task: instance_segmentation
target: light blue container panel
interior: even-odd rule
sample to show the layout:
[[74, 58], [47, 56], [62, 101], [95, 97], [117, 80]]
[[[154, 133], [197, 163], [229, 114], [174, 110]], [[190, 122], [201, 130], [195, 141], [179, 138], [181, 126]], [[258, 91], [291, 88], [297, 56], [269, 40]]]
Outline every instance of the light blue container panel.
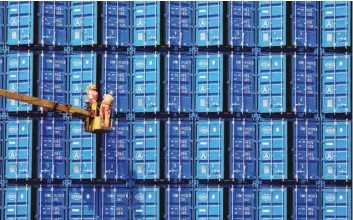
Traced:
[[56, 2], [44, 1], [39, 3], [39, 15], [38, 19], [39, 39], [39, 43], [43, 45], [49, 45], [66, 46], [68, 42], [68, 37], [67, 33], [68, 29], [68, 12], [69, 2], [62, 2], [58, 1]]
[[326, 188], [322, 190], [322, 203], [323, 219], [327, 220], [331, 219], [335, 219], [344, 220], [342, 219], [351, 220], [352, 218], [352, 195], [351, 188]]
[[171, 187], [169, 185], [165, 192], [165, 219], [175, 220], [180, 219], [192, 219], [192, 212], [193, 208], [192, 201], [192, 189], [190, 188], [181, 188], [180, 185], [175, 185]]
[[133, 166], [132, 164], [133, 174], [132, 172], [133, 179], [158, 179], [160, 176], [160, 141], [161, 137], [160, 130], [160, 122], [156, 120], [150, 120], [148, 121], [140, 121], [132, 123], [132, 154], [133, 152], [132, 159]]
[[324, 113], [346, 113], [351, 112], [351, 84], [352, 76], [351, 59], [351, 55], [344, 55], [322, 56], [321, 59], [321, 111]]
[[168, 120], [165, 125], [165, 148], [164, 146], [165, 153], [165, 157], [164, 161], [165, 165], [165, 177], [168, 179], [192, 179], [192, 164], [193, 160], [192, 155], [192, 143], [193, 145], [192, 136], [192, 121], [183, 121], [179, 120]]
[[108, 187], [103, 187], [99, 189], [100, 191], [100, 200], [99, 205], [100, 203], [99, 211], [100, 209], [99, 219], [111, 219], [128, 220], [129, 218], [129, 201], [130, 197], [129, 190], [126, 188], [119, 188], [115, 186], [110, 186]]
[[190, 1], [191, 2], [173, 1], [169, 1], [171, 2], [166, 2], [165, 7], [166, 14], [165, 17], [165, 33], [166, 45], [173, 46], [192, 46], [193, 42], [193, 11], [194, 11], [193, 7], [194, 3]]
[[133, 58], [132, 90], [133, 100], [133, 105], [132, 112], [160, 112], [160, 76], [161, 72], [160, 65], [160, 55], [156, 53], [152, 54], [149, 54], [139, 55], [135, 55]]
[[323, 47], [346, 47], [351, 46], [351, 36], [352, 14], [352, 9], [350, 1], [325, 1], [321, 3], [321, 43]]
[[27, 179], [32, 177], [32, 143], [33, 135], [32, 120], [26, 120], [20, 119], [12, 118], [6, 122], [5, 129], [6, 133], [5, 148], [5, 159], [6, 165], [5, 178], [10, 179]]
[[257, 73], [258, 81], [257, 79], [258, 99], [258, 111], [261, 113], [281, 113], [286, 111], [286, 70], [286, 59], [285, 55], [281, 54], [265, 55], [258, 58], [258, 66]]
[[217, 54], [208, 54], [206, 55], [197, 55], [196, 60], [196, 71], [195, 75], [196, 79], [196, 97], [195, 95], [196, 103], [196, 112], [219, 112], [223, 111], [223, 55]]
[[97, 154], [96, 149], [96, 138], [95, 134], [84, 132], [84, 126], [82, 121], [74, 120], [70, 122], [69, 127], [70, 139], [69, 143], [70, 149], [70, 159], [69, 157], [70, 165], [70, 176], [69, 174], [70, 179], [91, 179], [96, 178], [96, 158]]
[[195, 25], [196, 41], [195, 39], [196, 46], [218, 46], [223, 44], [223, 1], [197, 1], [195, 6], [196, 14]]
[[256, 219], [256, 203], [255, 190], [251, 188], [239, 187], [234, 187], [232, 186], [229, 190], [229, 201], [228, 205], [229, 213], [229, 219], [238, 220], [251, 220]]
[[129, 179], [129, 161], [130, 159], [129, 154], [130, 144], [129, 131], [130, 131], [129, 127], [129, 123], [125, 121], [120, 121], [116, 119], [112, 125], [113, 131], [103, 134], [102, 142], [101, 146], [102, 152], [102, 157], [101, 161], [102, 165], [102, 178], [107, 179]]
[[258, 9], [258, 31], [257, 29], [258, 37], [258, 46], [263, 47], [281, 46], [285, 46], [287, 41], [286, 30], [287, 32], [286, 21], [286, 2], [282, 1], [265, 1], [259, 2]]
[[76, 107], [85, 108], [86, 92], [87, 87], [92, 84], [96, 84], [96, 79], [97, 69], [96, 65], [97, 61], [95, 53], [82, 53], [78, 54], [70, 55], [70, 71], [69, 80], [70, 84], [69, 85], [69, 102], [71, 105]]
[[11, 185], [13, 186], [7, 186], [5, 189], [5, 197], [3, 205], [4, 205], [4, 219], [11, 220], [27, 220], [31, 219], [31, 187], [26, 185], [26, 186], [17, 186]]
[[287, 149], [288, 145], [287, 140], [288, 136], [287, 129], [287, 121], [282, 120], [272, 120], [270, 121], [265, 121], [259, 122], [259, 150], [258, 154], [259, 160], [259, 178], [264, 180], [281, 179], [287, 179], [287, 166], [288, 162]]
[[93, 1], [73, 1], [69, 3], [71, 3], [70, 10], [71, 17], [70, 18], [71, 43], [72, 46], [92, 45], [97, 44], [97, 32], [98, 28], [97, 24], [97, 17], [98, 3]]
[[7, 3], [7, 45], [24, 45], [33, 44], [34, 30], [34, 16], [36, 16], [34, 13], [34, 2], [28, 1], [12, 1]]
[[352, 141], [351, 137], [352, 127], [351, 121], [348, 120], [344, 121], [338, 121], [326, 121], [322, 123], [322, 143], [321, 147], [322, 151], [322, 168], [323, 174], [322, 178], [326, 180], [351, 180], [351, 157]]
[[134, 4], [133, 8], [133, 16], [134, 20], [133, 27], [133, 46], [155, 46], [160, 45], [161, 41], [160, 37], [161, 33], [161, 13], [160, 6], [161, 2], [155, 1], [137, 1], [132, 3]]
[[40, 186], [37, 190], [37, 199], [36, 204], [32, 204], [37, 206], [36, 207], [36, 219], [43, 220], [60, 220], [65, 219], [65, 215], [66, 203], [65, 204], [66, 198], [66, 193], [64, 189], [65, 188], [52, 187], [54, 186], [46, 185], [40, 185]]
[[223, 204], [223, 188], [200, 187], [195, 189], [196, 197], [196, 208], [195, 206], [196, 214], [196, 220], [216, 220], [223, 219], [223, 206], [226, 204]]
[[265, 220], [286, 220], [287, 218], [287, 189], [285, 188], [261, 188], [258, 193], [259, 198], [258, 199], [258, 219]]
[[130, 13], [131, 11], [130, 6], [130, 2], [116, 1], [104, 1], [103, 4], [103, 12], [102, 16], [103, 24], [103, 44], [111, 46], [130, 46]]
[[6, 7], [5, 2], [0, 2], [0, 45], [1, 45], [5, 43], [5, 34], [6, 22], [5, 13]]
[[168, 112], [190, 112], [193, 110], [192, 107], [192, 57], [188, 55], [178, 53], [180, 54], [169, 54], [166, 56], [165, 63], [164, 89], [165, 92], [164, 97], [164, 110]]
[[[4, 83], [4, 88], [9, 91], [17, 93], [26, 95], [33, 96], [33, 86], [32, 88], [33, 80], [33, 53], [29, 52], [30, 53], [11, 53], [7, 55], [6, 68], [6, 73]], [[6, 110], [10, 112], [19, 111], [32, 111], [32, 105], [26, 103], [13, 100], [9, 99], [6, 99]]]
[[238, 54], [234, 54], [233, 53], [229, 56], [228, 73], [228, 108], [229, 112], [236, 112], [249, 113], [256, 112], [256, 89], [255, 76], [256, 72], [255, 65], [255, 59], [252, 55]]
[[68, 215], [69, 219], [76, 220], [82, 219], [83, 220], [88, 220], [99, 219], [99, 190], [101, 189], [94, 187], [84, 187], [80, 186], [82, 187], [77, 187], [69, 188], [69, 195], [67, 211], [68, 211]]
[[196, 164], [196, 179], [224, 179], [224, 122], [220, 120], [210, 120], [208, 121], [198, 121], [196, 124], [196, 152], [195, 156]]
[[158, 188], [146, 187], [145, 186], [141, 187], [132, 189], [133, 208], [132, 219], [135, 220], [155, 220], [160, 219], [160, 209], [159, 204], [161, 203], [160, 198], [160, 189]]
[[298, 187], [296, 186], [293, 190], [293, 202], [292, 200], [293, 207], [292, 211], [293, 215], [293, 219], [302, 220], [313, 220], [320, 219], [319, 217], [320, 205], [320, 200], [319, 189], [305, 187]]
[[255, 12], [256, 14], [255, 2], [249, 2], [234, 1], [230, 2], [227, 2], [228, 6], [228, 16], [227, 14], [228, 22], [228, 43], [231, 47], [238, 46], [255, 47]]

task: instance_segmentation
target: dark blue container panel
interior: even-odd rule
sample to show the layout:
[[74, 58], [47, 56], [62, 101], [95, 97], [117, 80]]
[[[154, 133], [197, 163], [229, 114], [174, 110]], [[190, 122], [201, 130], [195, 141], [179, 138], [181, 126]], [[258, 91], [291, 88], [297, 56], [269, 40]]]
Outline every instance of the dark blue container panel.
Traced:
[[7, 45], [33, 44], [34, 28], [34, 2], [28, 1], [15, 1], [7, 3]]
[[165, 177], [168, 179], [192, 179], [192, 164], [193, 160], [192, 155], [192, 122], [190, 121], [173, 120], [173, 121], [167, 120], [165, 127], [165, 162]]
[[351, 32], [352, 20], [352, 16], [351, 1], [325, 1], [321, 3], [321, 41], [323, 47], [346, 47], [351, 46], [352, 39]]
[[322, 190], [322, 203], [323, 215], [323, 219], [337, 219], [341, 220], [346, 219], [352, 219], [352, 195], [351, 188], [326, 188]]
[[195, 30], [196, 34], [196, 38], [195, 42], [197, 46], [215, 46], [222, 45], [223, 43], [223, 1], [195, 1], [196, 6], [195, 10], [196, 10]]
[[236, 187], [236, 188], [232, 186], [229, 190], [229, 200], [228, 207], [230, 216], [229, 219], [240, 220], [251, 220], [256, 219], [256, 202], [255, 191], [251, 188], [247, 188], [243, 187], [243, 188]]
[[159, 156], [160, 148], [160, 141], [161, 137], [160, 130], [160, 122], [156, 120], [146, 121], [134, 122], [132, 125], [132, 153], [133, 151], [132, 160], [132, 168], [133, 173], [132, 175], [134, 179], [158, 179], [160, 175], [160, 154]]
[[228, 35], [228, 44], [231, 46], [238, 46], [255, 47], [255, 12], [256, 14], [255, 2], [245, 2], [235, 1], [233, 2], [228, 2], [228, 28], [229, 26]]
[[211, 120], [213, 121], [198, 121], [196, 124], [196, 162], [196, 179], [224, 179], [224, 123], [223, 121]]
[[293, 191], [293, 202], [292, 200], [293, 208], [292, 212], [293, 214], [293, 219], [304, 220], [313, 220], [320, 219], [319, 216], [320, 203], [319, 198], [320, 198], [318, 189], [310, 188], [298, 188], [296, 187]]
[[129, 218], [129, 190], [125, 188], [110, 187], [110, 188], [107, 187], [103, 188], [103, 186], [100, 190], [100, 200], [99, 205], [100, 203], [99, 211], [100, 209], [99, 219], [111, 219], [128, 220]]
[[66, 206], [65, 208], [66, 193], [64, 189], [62, 188], [57, 188], [51, 187], [47, 186], [40, 186], [37, 190], [37, 204], [32, 204], [37, 206], [36, 207], [36, 219], [45, 220], [60, 220], [65, 219], [65, 212]]
[[214, 220], [223, 219], [223, 206], [226, 204], [223, 204], [223, 188], [209, 188], [204, 187], [202, 188], [200, 187], [195, 189], [196, 193], [196, 208], [195, 206], [196, 212], [196, 220], [205, 220], [203, 219]]
[[260, 179], [272, 180], [273, 179], [287, 179], [287, 167], [288, 163], [287, 152], [287, 140], [288, 136], [287, 131], [287, 122], [278, 120], [272, 121], [263, 121], [259, 123], [259, 175], [258, 173]]
[[73, 188], [69, 188], [69, 195], [67, 211], [68, 211], [68, 215], [69, 219], [73, 219], [77, 220], [82, 219], [98, 219], [99, 217], [99, 188], [91, 187], [77, 187]]
[[319, 142], [320, 138], [319, 127], [319, 123], [314, 121], [300, 121], [296, 120], [294, 123], [293, 136], [293, 166], [294, 170], [293, 177], [297, 180], [309, 180], [315, 180], [320, 178], [319, 169], [320, 171], [320, 162], [319, 151], [320, 147]]
[[[6, 68], [6, 73], [4, 82], [5, 84], [4, 88], [9, 91], [32, 96], [33, 94], [33, 53], [12, 53], [7, 55]], [[32, 111], [32, 105], [23, 102], [15, 101], [17, 100], [6, 99], [6, 110], [10, 112], [19, 111]]]
[[[0, 71], [3, 73], [6, 71], [5, 68], [6, 64], [5, 61], [5, 57], [1, 55], [0, 56]], [[4, 80], [4, 75], [5, 74], [0, 74], [0, 87], [1, 89], [5, 89]], [[5, 104], [5, 98], [1, 97], [0, 98], [0, 109], [1, 111], [5, 110], [3, 109]]]
[[320, 32], [319, 31], [319, 2], [311, 1], [296, 1], [290, 3], [292, 8], [291, 24], [292, 24], [291, 30], [292, 40], [292, 45], [296, 47], [317, 47], [319, 38], [318, 36]]
[[69, 94], [69, 103], [73, 106], [83, 108], [85, 108], [86, 93], [85, 91], [88, 86], [92, 84], [96, 84], [96, 77], [97, 71], [96, 64], [97, 62], [95, 53], [82, 53], [80, 54], [75, 54], [70, 56], [70, 75], [69, 79], [70, 83]]
[[96, 157], [97, 153], [96, 148], [96, 138], [95, 134], [84, 132], [84, 126], [82, 121], [72, 120], [69, 125], [70, 141], [69, 145], [70, 147], [70, 159], [69, 157], [70, 165], [70, 176], [69, 174], [70, 179], [89, 179], [96, 178]]
[[321, 102], [322, 104], [321, 109], [323, 113], [344, 113], [351, 112], [351, 91], [352, 78], [351, 55], [334, 55], [332, 56], [325, 56], [321, 57], [321, 96]]
[[133, 112], [156, 112], [160, 111], [160, 70], [160, 55], [156, 53], [154, 54], [135, 55], [133, 58], [133, 80], [132, 84], [133, 104]]
[[223, 55], [217, 54], [208, 54], [206, 55], [198, 55], [196, 58], [196, 71], [195, 75], [196, 79], [196, 95], [195, 99], [196, 103], [196, 112], [219, 112], [223, 111]]
[[192, 201], [192, 189], [188, 188], [174, 187], [170, 187], [168, 186], [165, 193], [166, 194], [165, 203], [165, 219], [171, 219], [175, 220], [180, 219], [192, 219], [192, 212], [193, 208]]
[[298, 112], [305, 113], [314, 113], [318, 112], [318, 61], [317, 56], [313, 56], [306, 54], [295, 54], [292, 58], [292, 87], [291, 91], [292, 101], [291, 105], [292, 107], [292, 111], [296, 113]]
[[153, 46], [160, 45], [161, 42], [160, 37], [161, 33], [160, 28], [161, 13], [160, 12], [160, 2], [154, 1], [142, 1], [138, 2], [133, 2], [134, 6], [133, 10], [134, 14], [133, 34], [133, 42], [134, 46]]
[[282, 1], [265, 1], [259, 2], [258, 15], [258, 46], [263, 47], [281, 46], [285, 46], [287, 41], [286, 30], [287, 32], [286, 21], [286, 2]]
[[102, 17], [103, 23], [103, 44], [113, 46], [130, 46], [130, 13], [131, 11], [129, 2], [117, 1], [104, 1], [103, 4], [103, 13]]
[[32, 143], [33, 139], [32, 120], [21, 120], [11, 119], [6, 122], [5, 129], [6, 133], [5, 148], [5, 159], [6, 165], [5, 178], [10, 179], [26, 179], [32, 177]]
[[322, 164], [323, 174], [322, 178], [326, 180], [351, 180], [351, 157], [352, 141], [351, 136], [352, 128], [351, 121], [326, 121], [322, 123]]
[[104, 134], [103, 136], [101, 148], [102, 150], [102, 157], [101, 161], [102, 165], [102, 178], [107, 179], [129, 179], [129, 158], [130, 160], [129, 153], [130, 146], [129, 131], [129, 126], [128, 122], [121, 121], [115, 120], [113, 126], [113, 131]]
[[273, 55], [260, 56], [258, 59], [258, 83], [258, 111], [262, 113], [281, 113], [286, 111], [286, 59], [285, 55], [281, 54], [281, 55], [277, 54]]
[[129, 56], [117, 54], [104, 54], [102, 64], [102, 74], [101, 85], [103, 94], [109, 94], [113, 95], [114, 99], [114, 104], [111, 108], [116, 112], [129, 112], [130, 94], [129, 90], [130, 68], [130, 61]]
[[229, 125], [230, 136], [229, 143], [229, 153], [230, 179], [256, 179], [256, 160], [257, 162], [256, 153], [257, 148], [256, 131], [256, 123], [251, 121], [233, 121]]
[[228, 89], [228, 108], [230, 112], [243, 112], [250, 113], [256, 111], [256, 92], [255, 85], [256, 87], [255, 78], [255, 59], [252, 55], [238, 54], [234, 54], [232, 53], [229, 57], [228, 72], [229, 70], [228, 81], [229, 86]]
[[68, 14], [68, 10], [69, 2], [60, 2], [62, 1], [54, 2], [47, 1], [43, 2], [40, 2], [38, 8], [39, 6], [39, 20], [38, 24], [39, 34], [39, 43], [43, 45], [51, 45], [66, 46], [68, 42], [68, 34], [67, 36], [68, 26], [67, 20]]
[[161, 203], [160, 198], [160, 189], [158, 188], [146, 187], [139, 187], [141, 188], [136, 188], [132, 190], [133, 206], [133, 214], [132, 219], [137, 220], [155, 220], [160, 219], [160, 209], [159, 204]]
[[5, 2], [0, 2], [0, 45], [4, 44], [5, 42], [5, 32], [6, 22], [5, 13], [6, 7]]
[[193, 2], [172, 1], [166, 2], [165, 9], [166, 13], [165, 18], [166, 19], [165, 26], [165, 31], [166, 45], [175, 46], [192, 46], [193, 42]]
[[168, 112], [190, 112], [193, 110], [192, 107], [192, 60], [191, 56], [182, 54], [167, 54], [165, 61], [165, 80], [164, 87], [165, 91], [164, 98], [164, 110]]
[[4, 215], [4, 219], [11, 220], [26, 220], [31, 219], [31, 188], [27, 186], [7, 186], [5, 189], [4, 209], [5, 209]]
[[37, 172], [38, 178], [43, 179], [64, 179], [66, 176], [66, 151], [67, 141], [66, 132], [66, 123], [61, 119], [50, 118], [41, 119], [38, 123], [38, 134], [37, 161]]
[[258, 219], [265, 220], [282, 220], [287, 219], [287, 189], [285, 188], [263, 188], [259, 190], [258, 197], [259, 195], [258, 204]]

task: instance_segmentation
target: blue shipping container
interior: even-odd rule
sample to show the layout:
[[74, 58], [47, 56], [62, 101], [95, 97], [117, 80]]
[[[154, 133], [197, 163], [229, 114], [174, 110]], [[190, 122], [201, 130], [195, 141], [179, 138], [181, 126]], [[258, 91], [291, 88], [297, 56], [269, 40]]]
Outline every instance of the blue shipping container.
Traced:
[[240, 187], [236, 187], [232, 186], [229, 190], [229, 200], [228, 207], [230, 211], [229, 212], [229, 219], [236, 220], [251, 220], [256, 219], [256, 203], [255, 190], [251, 188]]
[[13, 1], [7, 3], [7, 45], [33, 44], [34, 30], [34, 1]]
[[192, 189], [188, 188], [181, 188], [180, 185], [177, 187], [172, 187], [168, 186], [165, 193], [166, 194], [165, 203], [165, 218], [163, 219], [173, 220], [182, 219], [186, 220], [187, 219], [192, 219], [192, 212], [193, 208], [192, 203]]
[[60, 220], [65, 219], [65, 213], [66, 205], [65, 207], [66, 194], [63, 188], [54, 187], [49, 185], [45, 185], [45, 186], [40, 185], [40, 186], [37, 190], [36, 219], [43, 220]]
[[100, 194], [100, 200], [99, 204], [100, 204], [99, 210], [100, 210], [99, 216], [100, 218], [98, 219], [111, 219], [111, 220], [115, 219], [128, 220], [129, 218], [129, 190], [125, 188], [119, 188], [115, 186], [107, 187], [102, 186]]
[[99, 217], [99, 201], [98, 203], [99, 195], [99, 188], [93, 187], [81, 187], [83, 186], [79, 187], [69, 188], [68, 210], [68, 215], [69, 219], [75, 220], [84, 219], [98, 219]]
[[322, 190], [322, 203], [323, 219], [337, 219], [341, 220], [345, 219], [349, 220], [353, 218], [351, 213], [352, 209], [352, 195], [351, 188], [326, 188]]
[[70, 165], [70, 179], [91, 179], [96, 178], [96, 136], [91, 133], [84, 132], [84, 126], [82, 121], [74, 120], [70, 122], [69, 128], [70, 138], [70, 159], [69, 157]]
[[[5, 89], [5, 85], [3, 83], [4, 74], [6, 70], [5, 69], [5, 60], [4, 56], [0, 55], [0, 70], [2, 74], [0, 74], [0, 87], [1, 89]], [[0, 111], [3, 111], [5, 100], [3, 97], [0, 97]]]
[[133, 42], [134, 46], [155, 46], [160, 45], [161, 41], [160, 37], [161, 33], [160, 29], [161, 17], [160, 2], [154, 1], [141, 1], [139, 2], [133, 2], [134, 6], [133, 11], [134, 12], [133, 17], [134, 22], [133, 27]]
[[216, 220], [223, 219], [223, 206], [226, 204], [223, 204], [223, 188], [218, 188], [200, 187], [195, 189], [196, 193], [196, 220], [205, 220], [203, 219], [212, 220]]
[[286, 45], [287, 39], [286, 33], [287, 29], [286, 24], [286, 2], [282, 1], [265, 1], [259, 2], [258, 15], [258, 46], [263, 47], [281, 46], [281, 47]]
[[159, 205], [161, 201], [160, 200], [160, 189], [158, 188], [146, 187], [144, 186], [139, 188], [135, 188], [132, 190], [133, 206], [133, 216], [132, 216], [134, 220], [155, 220], [160, 219], [160, 209]]
[[256, 14], [255, 2], [246, 2], [234, 1], [232, 2], [228, 2], [228, 28], [229, 26], [228, 35], [228, 43], [231, 47], [235, 46], [250, 47], [255, 47], [255, 12]]
[[230, 112], [243, 112], [250, 113], [256, 111], [256, 92], [255, 85], [256, 87], [255, 78], [255, 59], [253, 56], [244, 54], [233, 54], [233, 51], [229, 57], [228, 73], [228, 108]]
[[319, 198], [319, 191], [318, 189], [310, 188], [305, 187], [305, 188], [296, 186], [293, 190], [293, 212], [292, 210], [293, 215], [293, 219], [302, 220], [313, 220], [320, 219], [319, 216], [320, 203]]
[[132, 175], [134, 179], [158, 179], [160, 176], [160, 141], [161, 137], [160, 130], [160, 122], [156, 120], [154, 121], [141, 121], [132, 123], [132, 147], [133, 157], [132, 161], [133, 165], [133, 174]]
[[230, 136], [229, 143], [229, 152], [230, 179], [256, 179], [256, 162], [257, 160], [256, 155], [256, 151], [258, 147], [256, 137], [256, 123], [252, 121], [237, 121], [233, 120], [229, 125]]
[[70, 55], [70, 75], [69, 82], [70, 80], [69, 98], [69, 102], [72, 106], [83, 108], [85, 107], [86, 93], [85, 91], [88, 86], [92, 84], [96, 84], [96, 77], [97, 69], [96, 64], [97, 62], [95, 53], [82, 53], [79, 54]]
[[321, 102], [322, 104], [321, 109], [323, 113], [346, 113], [351, 112], [351, 91], [350, 93], [351, 85], [352, 73], [351, 62], [351, 55], [336, 55], [331, 56], [325, 56], [321, 57]]
[[196, 14], [195, 27], [196, 37], [196, 46], [218, 46], [223, 44], [223, 2], [219, 1], [195, 1], [196, 7], [195, 6]]
[[351, 136], [352, 128], [351, 121], [338, 121], [326, 121], [322, 123], [322, 143], [321, 147], [322, 151], [322, 164], [323, 174], [322, 178], [326, 180], [351, 180], [351, 155], [352, 141]]
[[38, 156], [37, 160], [38, 162], [37, 168], [38, 178], [43, 179], [65, 179], [66, 175], [66, 148], [67, 144], [66, 129], [66, 123], [63, 119], [57, 118], [47, 118], [43, 119], [43, 118], [39, 121], [38, 130], [38, 143], [37, 152]]
[[32, 147], [33, 135], [32, 120], [26, 120], [15, 118], [6, 121], [5, 129], [6, 133], [5, 148], [5, 157], [6, 167], [5, 178], [10, 179], [27, 179], [32, 177]]
[[346, 47], [351, 46], [351, 36], [352, 14], [351, 1], [328, 1], [326, 2], [321, 2], [321, 41], [323, 47]]
[[274, 54], [276, 55], [269, 54], [271, 55], [261, 56], [258, 59], [258, 67], [257, 71], [258, 83], [258, 111], [261, 113], [281, 113], [286, 111], [286, 59], [285, 55], [281, 54]]
[[172, 1], [166, 2], [165, 7], [166, 14], [165, 17], [166, 20], [165, 25], [165, 33], [166, 45], [173, 46], [192, 46], [193, 42], [193, 19], [192, 21], [193, 15], [193, 2]]
[[129, 123], [125, 121], [120, 121], [116, 119], [112, 125], [113, 131], [103, 134], [101, 149], [102, 147], [102, 157], [101, 161], [102, 165], [102, 178], [107, 179], [125, 179], [129, 178], [129, 159], [130, 161], [129, 152], [130, 147], [129, 128]]
[[4, 219], [11, 220], [26, 220], [31, 219], [31, 187], [26, 185], [27, 186], [19, 186], [15, 185], [17, 186], [7, 186], [5, 189], [4, 209], [5, 209], [4, 215]]
[[192, 57], [188, 55], [182, 54], [169, 54], [166, 56], [165, 65], [165, 73], [164, 88], [165, 92], [164, 97], [164, 110], [168, 112], [192, 112]]
[[156, 112], [160, 111], [160, 70], [160, 55], [156, 53], [155, 54], [151, 54], [135, 55], [133, 58], [133, 80], [132, 84], [133, 96], [133, 112]]
[[6, 7], [5, 2], [0, 2], [0, 45], [4, 44], [5, 42], [5, 29], [6, 25], [5, 18], [5, 13]]
[[320, 159], [319, 154], [320, 144], [319, 146], [320, 140], [319, 123], [314, 121], [305, 120], [300, 120], [296, 119], [294, 123], [293, 136], [293, 177], [297, 180], [311, 180], [315, 180], [320, 178], [319, 169], [320, 171]]
[[103, 13], [102, 17], [103, 23], [102, 29], [103, 33], [104, 45], [115, 46], [129, 46], [130, 44], [130, 2], [116, 1], [104, 1], [103, 4]]
[[[29, 53], [11, 53], [7, 55], [6, 69], [6, 73], [4, 83], [6, 83], [4, 88], [9, 91], [32, 96], [33, 94], [33, 53], [27, 52]], [[6, 99], [6, 110], [10, 112], [19, 111], [32, 111], [32, 105], [23, 102], [15, 101], [17, 100]]]
[[259, 178], [267, 180], [278, 179], [287, 179], [287, 166], [288, 162], [287, 149], [288, 145], [287, 141], [288, 135], [287, 130], [287, 121], [282, 120], [272, 120], [270, 121], [263, 121], [259, 122], [259, 151], [258, 155], [259, 159]]
[[56, 2], [44, 1], [39, 3], [39, 17], [38, 21], [39, 37], [39, 43], [43, 45], [51, 45], [66, 46], [68, 41], [68, 37], [67, 33], [68, 29], [67, 19], [68, 15], [68, 10], [69, 2]]
[[196, 152], [195, 156], [196, 164], [196, 179], [224, 179], [224, 121], [218, 120], [209, 120], [207, 121], [198, 121], [196, 124]]
[[104, 95], [108, 93], [113, 95], [114, 99], [114, 104], [111, 108], [116, 112], [129, 112], [130, 104], [129, 106], [130, 100], [130, 93], [129, 89], [130, 83], [129, 84], [130, 74], [130, 60], [128, 56], [115, 53], [116, 54], [108, 53], [110, 54], [105, 53], [103, 56], [102, 67], [102, 73], [101, 86]]
[[192, 179], [192, 164], [193, 160], [192, 155], [192, 143], [193, 145], [192, 136], [192, 121], [183, 121], [179, 120], [169, 120], [166, 122], [165, 131], [165, 175], [167, 179]]
[[283, 220], [287, 219], [287, 189], [282, 187], [283, 188], [261, 188], [259, 191], [258, 208], [259, 212], [258, 215], [258, 219], [265, 220]]

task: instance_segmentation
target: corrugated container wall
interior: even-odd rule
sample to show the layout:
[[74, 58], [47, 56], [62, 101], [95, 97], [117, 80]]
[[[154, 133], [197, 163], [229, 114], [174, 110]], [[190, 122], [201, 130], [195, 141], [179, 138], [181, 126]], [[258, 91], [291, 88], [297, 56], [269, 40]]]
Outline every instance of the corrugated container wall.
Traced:
[[321, 219], [319, 218], [320, 204], [320, 200], [319, 189], [304, 187], [300, 187], [296, 186], [293, 190], [293, 196], [292, 207], [293, 219]]
[[280, 220], [287, 219], [287, 189], [282, 187], [283, 188], [263, 188], [259, 189], [258, 196], [258, 219], [275, 220]]
[[165, 214], [165, 219], [192, 219], [193, 215], [192, 214], [193, 209], [192, 200], [192, 189], [190, 188], [181, 188], [180, 185], [176, 185], [172, 186], [168, 186], [165, 193]]
[[255, 190], [251, 188], [241, 187], [236, 187], [232, 186], [229, 190], [229, 199], [228, 203], [229, 215], [230, 215], [229, 219], [234, 219], [238, 220], [242, 219], [247, 220], [256, 219], [256, 203]]
[[5, 190], [4, 215], [4, 219], [13, 220], [20, 220], [31, 219], [31, 210], [32, 204], [31, 205], [32, 200], [31, 197], [31, 188], [30, 186], [10, 185], [12, 186], [7, 186]]
[[3, 45], [5, 42], [5, 34], [6, 22], [6, 17], [5, 19], [6, 12], [5, 14], [6, 7], [5, 2], [0, 2], [0, 45]]
[[352, 217], [352, 195], [351, 188], [328, 188], [328, 187], [322, 190], [322, 203], [323, 219], [351, 219]]
[[136, 220], [151, 219], [159, 219], [161, 218], [160, 213], [160, 208], [159, 204], [161, 203], [160, 198], [160, 189], [158, 188], [147, 187], [143, 186], [144, 187], [136, 188], [132, 189], [133, 206], [133, 208], [134, 206], [132, 218]]
[[195, 189], [196, 193], [196, 203], [195, 207], [196, 213], [196, 220], [211, 219], [209, 220], [223, 219], [223, 206], [224, 208], [223, 199], [223, 188], [199, 187]]
[[63, 188], [55, 187], [52, 185], [40, 185], [40, 186], [37, 190], [37, 202], [32, 204], [37, 206], [36, 213], [36, 219], [43, 220], [47, 219], [56, 220], [60, 220], [65, 219], [66, 208], [65, 204], [66, 198], [66, 193], [64, 189]]

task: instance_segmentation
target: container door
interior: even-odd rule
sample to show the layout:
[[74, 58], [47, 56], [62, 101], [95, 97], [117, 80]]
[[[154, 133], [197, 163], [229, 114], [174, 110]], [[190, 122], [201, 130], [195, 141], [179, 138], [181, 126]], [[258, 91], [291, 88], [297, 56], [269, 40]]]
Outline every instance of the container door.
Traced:
[[300, 188], [296, 186], [293, 190], [293, 219], [320, 219], [319, 216], [320, 203], [319, 198], [319, 190], [306, 187], [304, 188]]
[[63, 188], [54, 188], [53, 186], [49, 187], [49, 185], [45, 186], [40, 185], [40, 186], [37, 190], [37, 211], [36, 213], [37, 219], [49, 219], [56, 220], [65, 219], [65, 213], [66, 205], [65, 207], [66, 194]]
[[260, 189], [259, 194], [259, 202], [258, 206], [259, 212], [259, 219], [266, 220], [283, 220], [287, 219], [287, 189], [285, 188], [263, 188], [265, 189]]
[[206, 187], [208, 188], [196, 188], [196, 208], [195, 206], [196, 212], [196, 220], [201, 220], [205, 219], [212, 220], [216, 220], [223, 219], [223, 188], [210, 188]]
[[192, 219], [192, 208], [193, 210], [192, 201], [192, 190], [189, 188], [181, 188], [179, 184], [177, 188], [176, 186], [172, 187], [168, 186], [165, 193], [166, 194], [165, 201], [165, 210], [166, 208], [165, 215], [165, 219], [171, 220], [172, 219]]
[[322, 203], [323, 215], [323, 219], [351, 219], [352, 215], [351, 216], [352, 204], [352, 193], [350, 188], [327, 188], [322, 190]]
[[100, 203], [99, 211], [100, 209], [99, 219], [111, 219], [128, 220], [129, 218], [129, 190], [125, 188], [111, 187], [106, 187], [102, 186], [100, 190], [100, 200], [99, 205]]
[[159, 188], [155, 188], [147, 187], [142, 187], [133, 189], [132, 195], [133, 197], [133, 219], [140, 220], [151, 220], [160, 219], [160, 210], [159, 205], [161, 201], [159, 200], [160, 196], [160, 190]]
[[31, 188], [27, 186], [19, 186], [15, 185], [17, 186], [9, 186], [5, 188], [5, 196], [4, 207], [5, 211], [4, 216], [5, 214], [4, 219], [8, 219], [23, 220], [31, 219]]
[[99, 188], [93, 187], [76, 187], [74, 188], [69, 188], [68, 211], [68, 215], [69, 219], [97, 219], [99, 218], [98, 214], [99, 202], [98, 203], [99, 195]]
[[256, 202], [254, 189], [242, 187], [242, 188], [232, 186], [229, 190], [229, 203], [230, 217], [229, 219], [239, 219], [249, 220], [256, 219]]

